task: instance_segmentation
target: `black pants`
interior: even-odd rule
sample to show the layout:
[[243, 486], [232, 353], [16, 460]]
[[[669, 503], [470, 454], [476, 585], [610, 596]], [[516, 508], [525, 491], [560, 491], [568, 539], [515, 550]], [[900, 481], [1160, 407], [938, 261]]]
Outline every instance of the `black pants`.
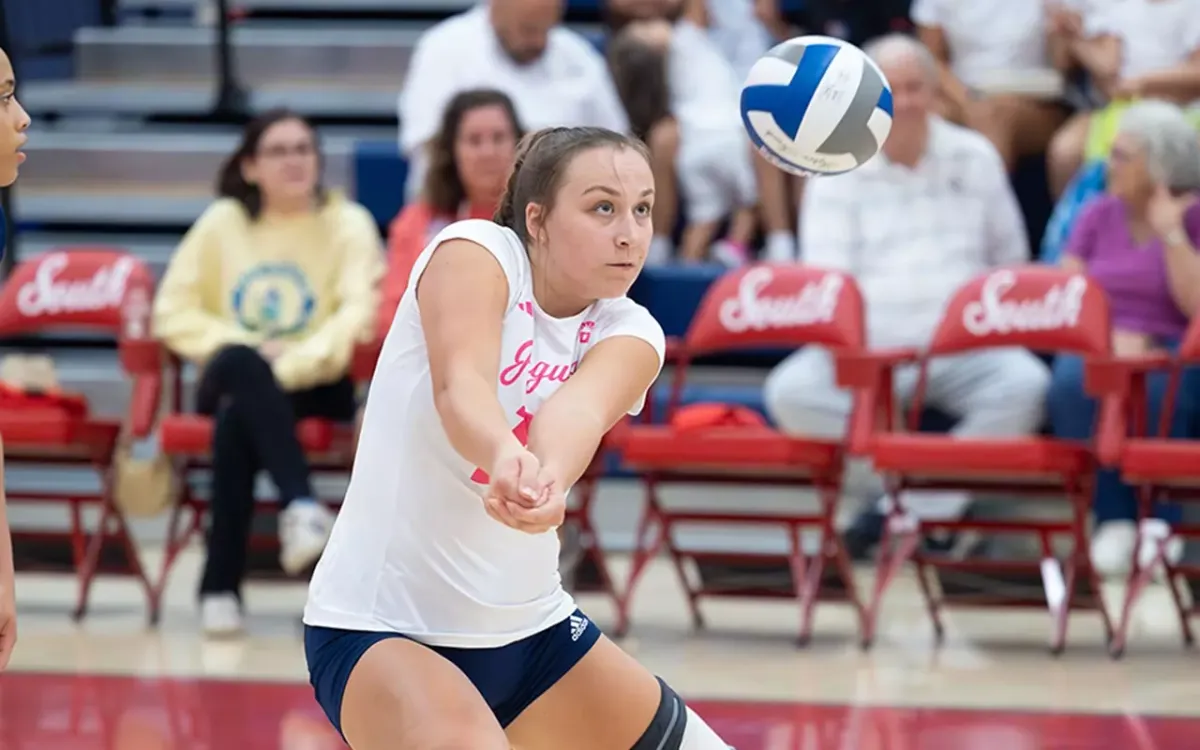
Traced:
[[348, 378], [302, 391], [286, 394], [276, 382], [269, 363], [252, 348], [239, 345], [226, 348], [214, 356], [201, 377], [197, 398], [198, 411], [216, 417], [212, 449], [212, 491], [206, 562], [200, 593], [238, 593], [245, 573], [249, 537], [253, 519], [255, 478], [260, 469], [265, 470], [276, 486], [283, 506], [298, 498], [313, 498], [309, 467], [295, 433], [297, 418], [318, 417], [352, 422], [356, 409], [354, 386]]

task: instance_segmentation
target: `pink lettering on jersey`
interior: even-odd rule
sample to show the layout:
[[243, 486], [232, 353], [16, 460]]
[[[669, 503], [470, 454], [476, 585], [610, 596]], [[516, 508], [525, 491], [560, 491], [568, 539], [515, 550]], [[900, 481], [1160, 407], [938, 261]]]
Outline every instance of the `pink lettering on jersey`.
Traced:
[[596, 322], [588, 320], [581, 323], [578, 335], [578, 342], [581, 344], [585, 344], [590, 341]]
[[[528, 445], [528, 437], [530, 425], [534, 416], [523, 406], [518, 408], [517, 413], [521, 420], [513, 429], [513, 434], [523, 446]], [[472, 482], [487, 485], [490, 481], [490, 477], [488, 473], [481, 468], [476, 468], [470, 478]]]
[[523, 377], [526, 377], [524, 388], [526, 394], [533, 394], [543, 382], [564, 382], [577, 370], [578, 362], [567, 364], [551, 364], [543, 360], [532, 361], [533, 340], [527, 340], [518, 348], [513, 362], [500, 371], [499, 378], [502, 385], [511, 386]]
[[534, 313], [533, 305], [532, 301], [524, 301], [518, 304], [518, 308], [525, 312], [527, 314], [532, 317]]

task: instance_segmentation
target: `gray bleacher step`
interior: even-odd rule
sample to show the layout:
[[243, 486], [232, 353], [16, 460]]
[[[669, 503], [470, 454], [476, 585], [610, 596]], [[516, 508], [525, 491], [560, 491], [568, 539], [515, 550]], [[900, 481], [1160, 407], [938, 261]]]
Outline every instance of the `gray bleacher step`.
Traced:
[[147, 263], [158, 279], [161, 275], [177, 247], [182, 235], [175, 234], [123, 235], [98, 235], [92, 232], [78, 234], [45, 232], [27, 232], [21, 234], [17, 245], [18, 259], [24, 259], [55, 250], [82, 246], [93, 247], [109, 247], [128, 252]]
[[[89, 139], [98, 135], [150, 137], [165, 136], [178, 136], [182, 133], [201, 137], [224, 136], [231, 144], [242, 135], [242, 125], [218, 123], [192, 123], [185, 126], [178, 123], [166, 123], [136, 120], [130, 118], [84, 117], [49, 120], [39, 123], [35, 132], [40, 140], [43, 135], [52, 133], [79, 139]], [[396, 137], [396, 127], [384, 125], [323, 124], [316, 126], [323, 145], [342, 139], [349, 142], [367, 140], [390, 140]]]
[[[36, 81], [22, 87], [22, 104], [34, 117], [100, 115], [133, 116], [202, 116], [212, 111], [216, 100], [215, 85], [210, 83], [144, 82], [137, 84], [84, 81]], [[314, 82], [307, 85], [293, 84], [264, 87], [250, 91], [250, 110], [259, 113], [278, 107], [286, 107], [308, 117], [364, 118], [394, 120], [399, 85], [357, 85]]]
[[[30, 158], [22, 168], [22, 186], [32, 188], [53, 184], [78, 181], [96, 185], [159, 184], [195, 183], [213, 185], [223, 160], [236, 150], [240, 137], [235, 133], [212, 134], [181, 128], [172, 133], [100, 133], [38, 132], [31, 137], [25, 149]], [[325, 156], [325, 178], [328, 185], [344, 189], [353, 185], [353, 160], [354, 138], [323, 138], [322, 145]]]
[[59, 185], [23, 186], [15, 195], [15, 214], [21, 223], [50, 224], [58, 226], [81, 225], [123, 225], [164, 226], [183, 230], [196, 220], [213, 199], [211, 187], [207, 184], [183, 185], [169, 185], [157, 184], [113, 186], [85, 186], [69, 183]]
[[[302, 27], [276, 28], [257, 26], [235, 26], [231, 35], [235, 69], [241, 81], [249, 86], [292, 81], [360, 82], [371, 81], [389, 84], [398, 90], [417, 40], [429, 24], [421, 24], [405, 28], [327, 28], [317, 23]], [[157, 27], [118, 26], [80, 29], [74, 36], [76, 76], [81, 80], [114, 81], [211, 80], [216, 70], [215, 30], [199, 27]]]

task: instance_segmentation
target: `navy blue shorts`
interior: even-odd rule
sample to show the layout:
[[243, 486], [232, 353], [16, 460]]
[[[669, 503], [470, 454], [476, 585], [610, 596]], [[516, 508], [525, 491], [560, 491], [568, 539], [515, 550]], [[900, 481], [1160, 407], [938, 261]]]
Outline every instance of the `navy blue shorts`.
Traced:
[[[600, 629], [578, 609], [572, 615], [555, 625], [511, 644], [492, 648], [458, 648], [426, 646], [460, 668], [481, 694], [502, 727], [507, 727], [530, 705], [569, 672], [593, 646], [601, 635]], [[376, 643], [390, 638], [407, 637], [399, 633], [354, 631], [305, 625], [305, 649], [311, 684], [318, 702], [333, 725], [341, 732], [340, 719], [343, 696], [350, 674], [363, 654]]]

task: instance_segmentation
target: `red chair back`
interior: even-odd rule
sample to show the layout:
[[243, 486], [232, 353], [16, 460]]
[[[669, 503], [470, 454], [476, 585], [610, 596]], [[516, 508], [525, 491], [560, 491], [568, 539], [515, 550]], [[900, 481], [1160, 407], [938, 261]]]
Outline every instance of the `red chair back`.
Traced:
[[88, 331], [111, 335], [118, 343], [120, 360], [125, 371], [134, 375], [132, 416], [135, 433], [144, 433], [153, 419], [161, 386], [162, 349], [151, 332], [151, 310], [154, 288], [154, 277], [143, 262], [125, 252], [107, 248], [64, 248], [49, 252], [18, 264], [0, 291], [0, 336], [18, 336], [57, 331]]
[[1109, 353], [1111, 345], [1109, 306], [1105, 292], [1084, 275], [1052, 267], [1028, 266], [998, 269], [969, 281], [953, 295], [934, 335], [928, 351], [929, 356], [948, 355], [983, 348], [1017, 346], [1043, 352], [1070, 352], [1083, 355], [1103, 355]]
[[707, 291], [688, 330], [685, 341], [685, 353], [687, 357], [740, 349], [797, 348], [809, 343], [833, 347], [861, 347], [865, 341], [864, 308], [861, 292], [853, 279], [842, 272], [795, 264], [784, 265], [754, 264], [731, 272], [718, 279]]
[[87, 330], [111, 334], [116, 340], [138, 340], [150, 338], [150, 315], [154, 284], [152, 275], [144, 263], [127, 253], [108, 249], [61, 249], [44, 254], [18, 264], [0, 292], [0, 336], [26, 335], [58, 330]]

